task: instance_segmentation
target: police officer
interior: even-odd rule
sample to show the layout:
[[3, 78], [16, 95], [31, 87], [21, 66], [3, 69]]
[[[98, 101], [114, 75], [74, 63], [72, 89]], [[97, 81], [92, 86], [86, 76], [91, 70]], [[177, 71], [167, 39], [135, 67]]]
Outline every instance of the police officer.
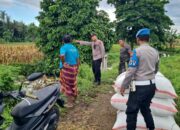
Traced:
[[136, 37], [137, 42], [140, 46], [136, 49], [134, 50], [131, 58], [129, 63], [129, 67], [128, 69], [120, 91], [123, 96], [126, 88], [127, 89], [131, 82], [133, 84], [132, 85], [127, 104], [127, 108], [126, 112], [127, 118], [126, 120], [127, 124], [127, 130], [134, 130], [136, 129], [137, 115], [139, 111], [139, 109], [144, 118], [146, 125], [146, 127], [150, 130], [154, 130], [155, 128], [153, 119], [150, 108], [150, 104], [153, 97], [155, 93], [156, 88], [155, 83], [155, 74], [156, 74], [158, 70], [158, 66], [159, 56], [157, 51], [148, 44], [149, 40], [150, 30], [147, 28], [143, 28], [137, 32]]
[[79, 45], [87, 45], [92, 47], [92, 55], [93, 57], [92, 68], [94, 76], [94, 82], [96, 85], [100, 85], [101, 83], [101, 64], [105, 54], [105, 50], [104, 43], [100, 40], [98, 39], [96, 34], [91, 34], [91, 39], [92, 41], [90, 42], [77, 40], [74, 41], [81, 44]]
[[128, 65], [130, 58], [131, 52], [131, 48], [128, 44], [127, 45], [123, 39], [120, 39], [118, 42], [121, 47], [120, 52], [120, 57], [119, 70], [119, 74], [120, 74], [126, 71], [126, 62]]

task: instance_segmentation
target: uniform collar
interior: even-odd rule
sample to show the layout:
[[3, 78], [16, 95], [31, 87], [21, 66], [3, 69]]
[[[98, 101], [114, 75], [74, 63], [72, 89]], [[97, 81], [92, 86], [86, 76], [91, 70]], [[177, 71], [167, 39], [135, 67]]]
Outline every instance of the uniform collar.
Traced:
[[141, 44], [140, 46], [149, 46], [149, 44], [147, 43], [143, 43], [145, 44]]

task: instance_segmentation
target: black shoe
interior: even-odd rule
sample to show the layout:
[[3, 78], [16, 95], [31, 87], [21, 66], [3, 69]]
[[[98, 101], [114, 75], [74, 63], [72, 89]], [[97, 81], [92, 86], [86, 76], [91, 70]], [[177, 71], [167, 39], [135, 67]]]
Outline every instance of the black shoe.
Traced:
[[96, 82], [95, 85], [97, 86], [101, 85], [101, 82]]
[[98, 82], [96, 81], [95, 79], [93, 82], [94, 84]]

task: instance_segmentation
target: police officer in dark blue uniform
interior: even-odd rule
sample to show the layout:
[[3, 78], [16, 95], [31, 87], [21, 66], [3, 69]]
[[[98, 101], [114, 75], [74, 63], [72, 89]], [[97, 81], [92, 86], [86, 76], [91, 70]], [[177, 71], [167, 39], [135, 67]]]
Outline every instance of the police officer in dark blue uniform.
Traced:
[[126, 88], [127, 89], [131, 83], [129, 98], [127, 104], [127, 111], [126, 109], [127, 118], [126, 123], [127, 121], [127, 130], [135, 130], [136, 128], [137, 117], [139, 110], [143, 116], [146, 124], [146, 127], [150, 130], [154, 130], [155, 128], [154, 122], [153, 119], [150, 108], [150, 104], [153, 97], [155, 93], [156, 88], [155, 83], [155, 74], [157, 73], [158, 69], [159, 55], [157, 51], [148, 44], [149, 40], [150, 30], [147, 28], [143, 28], [137, 32], [136, 37], [137, 42], [140, 46], [134, 50], [131, 58], [129, 63], [129, 67], [126, 74], [125, 78], [122, 84], [121, 89], [120, 91], [123, 96]]

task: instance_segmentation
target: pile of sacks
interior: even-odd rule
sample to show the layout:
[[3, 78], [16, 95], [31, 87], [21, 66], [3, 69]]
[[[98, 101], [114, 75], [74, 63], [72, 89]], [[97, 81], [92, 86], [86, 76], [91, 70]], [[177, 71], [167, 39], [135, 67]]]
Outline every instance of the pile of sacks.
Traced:
[[[152, 112], [156, 130], [180, 130], [179, 126], [176, 123], [174, 119], [174, 115], [178, 112], [176, 108], [176, 105], [173, 99], [177, 98], [177, 95], [171, 83], [164, 75], [159, 72], [158, 72], [155, 78], [156, 85], [157, 89], [154, 97], [151, 104], [151, 108], [150, 106]], [[118, 110], [117, 115], [117, 119], [113, 127], [113, 130], [126, 130], [126, 116], [125, 111], [127, 107], [126, 104], [127, 103], [129, 90], [126, 90], [124, 96], [121, 96], [120, 92], [120, 88], [123, 81], [125, 77], [125, 73], [127, 72], [125, 72], [120, 75], [117, 78], [114, 85], [113, 86], [116, 92], [116, 93], [111, 99], [111, 105]], [[137, 129], [135, 130], [146, 130], [146, 125], [144, 121], [144, 119], [140, 112], [138, 113], [137, 124]]]

